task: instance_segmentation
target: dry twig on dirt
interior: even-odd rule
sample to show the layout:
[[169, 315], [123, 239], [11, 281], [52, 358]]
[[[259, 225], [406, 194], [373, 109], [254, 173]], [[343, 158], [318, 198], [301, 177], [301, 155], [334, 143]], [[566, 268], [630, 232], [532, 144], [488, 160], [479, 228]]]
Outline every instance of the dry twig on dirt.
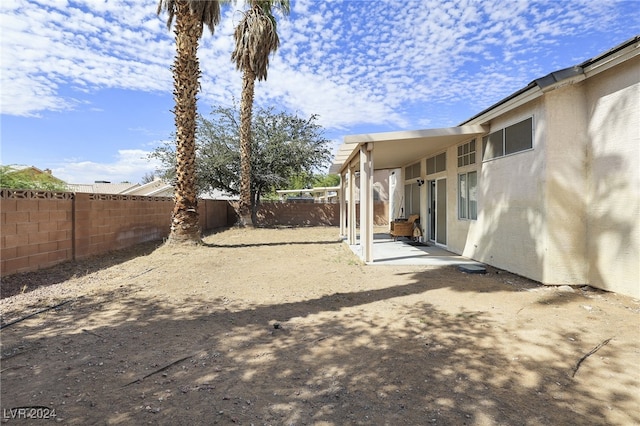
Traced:
[[613, 338], [610, 338], [603, 341], [582, 357], [580, 359], [577, 363], [573, 370], [572, 378], [573, 376], [574, 378], [582, 362], [587, 358], [592, 355], [605, 345], [609, 343], [609, 341]]
[[143, 380], [149, 377], [165, 370], [171, 367], [172, 366], [191, 358], [195, 356], [197, 354], [194, 354], [187, 356], [172, 362], [148, 374], [141, 378], [137, 379], [122, 386], [123, 388], [135, 383], [141, 382]]
[[41, 310], [6, 324], [0, 325], [0, 329], [3, 329], [7, 327], [15, 324], [45, 312], [50, 310], [55, 309], [68, 303], [72, 300], [68, 300], [58, 304]]
[[27, 366], [25, 365], [17, 365], [19, 366], [14, 366], [5, 368], [1, 370], [0, 369], [0, 373], [2, 373], [8, 370], [13, 370], [23, 368]]
[[99, 334], [86, 329], [82, 329], [83, 332], [100, 338], [104, 339], [104, 336], [103, 336]]

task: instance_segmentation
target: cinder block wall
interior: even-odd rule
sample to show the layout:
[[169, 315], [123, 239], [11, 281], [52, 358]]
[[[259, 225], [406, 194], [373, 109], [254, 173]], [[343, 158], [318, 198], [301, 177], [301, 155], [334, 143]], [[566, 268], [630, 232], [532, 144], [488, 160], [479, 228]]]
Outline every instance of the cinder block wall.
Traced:
[[[261, 203], [258, 213], [259, 226], [339, 226], [339, 204], [335, 203], [285, 203], [277, 202], [265, 202]], [[376, 201], [374, 204], [374, 225], [386, 225], [389, 223], [388, 218], [388, 202]], [[359, 223], [359, 204], [356, 204], [356, 216]]]
[[201, 227], [203, 231], [230, 226], [236, 223], [236, 212], [230, 202], [223, 200], [214, 200], [207, 199], [198, 201], [198, 209]]
[[140, 243], [149, 241], [160, 240], [168, 235], [173, 202], [171, 198], [163, 197], [128, 196], [120, 195], [76, 193], [73, 214], [75, 223], [74, 248], [75, 259], [81, 259], [90, 256], [124, 248]]
[[[162, 239], [168, 235], [173, 202], [172, 198], [79, 193], [63, 193], [1, 189], [0, 194], [0, 270], [2, 276], [20, 272], [25, 272], [49, 267], [61, 262], [84, 258], [135, 245], [144, 242]], [[235, 224], [234, 212], [226, 200], [199, 200], [200, 221], [203, 231]]]
[[14, 272], [34, 270], [48, 267], [73, 258], [73, 220], [72, 216], [73, 194], [69, 193], [56, 193], [33, 191], [11, 191], [2, 189], [0, 195], [0, 255], [1, 271], [3, 276]]
[[294, 203], [272, 202], [262, 202], [257, 213], [259, 226], [337, 226], [339, 223], [339, 204], [321, 203]]

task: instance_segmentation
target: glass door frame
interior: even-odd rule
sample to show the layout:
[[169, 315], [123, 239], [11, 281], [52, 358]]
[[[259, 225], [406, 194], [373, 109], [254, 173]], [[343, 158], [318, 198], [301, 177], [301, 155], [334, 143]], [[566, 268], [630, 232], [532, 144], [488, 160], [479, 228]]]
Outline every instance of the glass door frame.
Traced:
[[427, 186], [428, 189], [427, 200], [428, 227], [427, 232], [429, 241], [440, 246], [447, 246], [447, 198], [446, 177], [433, 179], [428, 181]]

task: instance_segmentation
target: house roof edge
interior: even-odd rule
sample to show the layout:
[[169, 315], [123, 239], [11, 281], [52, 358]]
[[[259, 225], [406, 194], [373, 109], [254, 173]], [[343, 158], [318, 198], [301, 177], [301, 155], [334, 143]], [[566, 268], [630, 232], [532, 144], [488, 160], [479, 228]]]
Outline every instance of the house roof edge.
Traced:
[[466, 125], [517, 98], [528, 92], [532, 92], [536, 90], [544, 91], [557, 84], [564, 81], [584, 79], [584, 70], [605, 59], [612, 56], [630, 46], [637, 45], [640, 43], [640, 35], [636, 35], [603, 53], [574, 66], [554, 71], [544, 76], [534, 80], [523, 88], [515, 92], [459, 124], [459, 126]]

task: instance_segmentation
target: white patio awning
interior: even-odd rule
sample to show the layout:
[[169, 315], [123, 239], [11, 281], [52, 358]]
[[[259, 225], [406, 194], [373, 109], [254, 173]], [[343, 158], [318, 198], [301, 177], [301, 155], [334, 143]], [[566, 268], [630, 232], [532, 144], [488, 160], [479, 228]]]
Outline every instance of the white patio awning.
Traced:
[[[387, 169], [405, 166], [419, 159], [443, 150], [452, 145], [460, 143], [479, 135], [486, 133], [486, 129], [479, 124], [444, 128], [366, 134], [345, 136], [343, 144], [338, 149], [329, 171], [331, 173], [339, 173], [351, 162], [357, 157], [361, 144], [373, 142], [375, 153], [375, 169]], [[360, 165], [356, 165], [357, 170]]]

